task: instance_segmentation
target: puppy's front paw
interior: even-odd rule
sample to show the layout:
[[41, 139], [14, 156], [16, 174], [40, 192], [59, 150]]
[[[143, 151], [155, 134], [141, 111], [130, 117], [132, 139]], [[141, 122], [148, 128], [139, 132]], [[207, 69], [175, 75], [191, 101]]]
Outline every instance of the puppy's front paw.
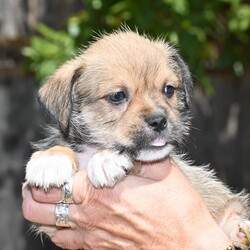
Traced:
[[132, 162], [130, 158], [126, 155], [120, 154], [117, 152], [112, 151], [108, 150], [103, 150], [93, 155], [88, 164], [88, 169], [87, 167], [88, 175], [88, 176], [92, 184], [96, 187], [113, 187], [115, 184], [117, 182], [125, 177], [132, 167]]
[[250, 221], [244, 218], [237, 214], [233, 214], [233, 215], [229, 217], [226, 221], [223, 229], [227, 229], [225, 230], [224, 230], [228, 235], [232, 241], [233, 241], [235, 246], [241, 249], [245, 249], [244, 250], [250, 249]]
[[236, 245], [236, 246], [241, 248], [242, 249], [250, 249], [250, 221], [248, 220], [244, 220], [239, 224], [238, 228], [237, 239], [239, 243], [237, 244]]
[[30, 185], [37, 186], [47, 189], [50, 187], [59, 187], [69, 180], [77, 169], [77, 161], [72, 150], [64, 147], [57, 146], [47, 150], [35, 152], [32, 156], [26, 167], [26, 179]]

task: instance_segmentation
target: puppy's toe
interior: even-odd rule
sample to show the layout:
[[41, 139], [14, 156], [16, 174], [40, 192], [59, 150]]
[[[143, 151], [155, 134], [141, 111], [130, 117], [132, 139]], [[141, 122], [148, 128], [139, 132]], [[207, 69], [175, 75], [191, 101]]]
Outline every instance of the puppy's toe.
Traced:
[[47, 189], [50, 187], [58, 187], [62, 185], [70, 179], [74, 173], [74, 170], [72, 166], [72, 159], [65, 154], [46, 154], [46, 150], [45, 153], [41, 152], [34, 157], [31, 158], [26, 167], [26, 179], [30, 185], [38, 186]]
[[238, 227], [239, 229], [237, 235], [239, 243], [241, 243], [237, 246], [240, 247], [243, 249], [250, 249], [250, 222], [249, 220], [245, 220], [241, 222]]
[[90, 181], [96, 188], [103, 187], [112, 187], [116, 184], [115, 183], [122, 179], [127, 175], [130, 170], [132, 166], [132, 162], [130, 158], [128, 156], [120, 154], [117, 152], [107, 150], [103, 150], [98, 152], [89, 160], [87, 171], [88, 169], [88, 176], [90, 180]]

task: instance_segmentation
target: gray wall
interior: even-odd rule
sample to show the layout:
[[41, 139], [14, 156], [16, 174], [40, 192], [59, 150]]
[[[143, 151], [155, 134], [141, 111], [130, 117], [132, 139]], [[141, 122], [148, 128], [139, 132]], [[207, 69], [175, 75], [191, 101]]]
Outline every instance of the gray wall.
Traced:
[[24, 173], [25, 165], [31, 153], [30, 142], [38, 139], [41, 135], [41, 125], [43, 120], [36, 101], [36, 94], [38, 85], [33, 76], [25, 70], [25, 60], [21, 55], [21, 48], [27, 43], [29, 35], [34, 33], [34, 28], [39, 21], [44, 22], [56, 28], [62, 28], [65, 24], [67, 16], [78, 9], [82, 5], [82, 1], [76, 0], [55, 0], [51, 1], [29, 0], [0, 0], [0, 216], [1, 220], [0, 227], [0, 250], [21, 250], [58, 249], [48, 240], [44, 240], [42, 245], [40, 238], [29, 231], [30, 226], [28, 222], [24, 221], [21, 211], [21, 186], [24, 179]]
[[210, 73], [215, 91], [215, 94], [210, 98], [204, 95], [198, 87], [195, 91], [193, 110], [193, 127], [191, 139], [193, 142], [189, 144], [189, 150], [193, 159], [199, 164], [210, 163], [217, 171], [220, 177], [233, 187], [239, 189], [246, 188], [250, 190], [250, 101], [250, 72], [248, 71], [243, 78], [237, 78], [229, 73]]

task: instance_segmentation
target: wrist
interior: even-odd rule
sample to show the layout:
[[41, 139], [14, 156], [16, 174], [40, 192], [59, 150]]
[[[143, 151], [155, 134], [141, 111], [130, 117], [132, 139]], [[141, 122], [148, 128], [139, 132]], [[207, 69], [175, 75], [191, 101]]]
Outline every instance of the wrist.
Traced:
[[212, 250], [210, 249], [227, 250], [235, 250], [235, 248], [232, 242], [211, 217], [212, 221], [204, 223], [204, 224], [201, 228], [197, 228], [196, 233], [197, 237], [195, 237], [197, 242], [193, 241], [196, 246], [191, 249], [193, 249]]
[[[186, 247], [186, 249], [201, 250], [199, 249], [206, 250], [216, 249], [221, 250], [231, 250], [230, 247], [234, 250], [234, 245], [233, 247], [232, 242], [223, 231], [215, 221], [212, 217], [207, 208], [205, 204], [201, 201], [200, 203], [196, 203], [195, 205], [197, 209], [193, 215], [191, 223], [188, 223], [187, 224], [192, 231], [190, 235], [193, 237], [190, 240], [193, 245], [192, 247]], [[190, 228], [190, 224], [193, 226]]]

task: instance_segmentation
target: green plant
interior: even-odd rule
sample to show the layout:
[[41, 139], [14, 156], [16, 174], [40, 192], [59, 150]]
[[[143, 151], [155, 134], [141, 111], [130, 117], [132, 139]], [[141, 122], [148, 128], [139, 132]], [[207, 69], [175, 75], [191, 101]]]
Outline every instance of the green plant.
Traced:
[[55, 31], [48, 27], [40, 23], [37, 28], [38, 31], [41, 36], [40, 37], [36, 36], [32, 37], [30, 41], [31, 46], [23, 49], [23, 54], [28, 57], [30, 62], [29, 65], [30, 70], [34, 72], [38, 80], [43, 80], [47, 76], [51, 74], [62, 62], [66, 60], [75, 53], [76, 47], [74, 37], [68, 33], [64, 31]]
[[67, 26], [64, 31], [55, 31], [43, 25], [38, 26], [39, 37], [37, 36], [31, 38], [30, 46], [24, 49], [24, 54], [29, 58], [30, 64], [30, 69], [35, 72], [38, 79], [42, 79], [52, 72], [61, 63], [73, 55], [78, 48], [86, 44], [88, 40], [93, 40], [94, 32], [101, 33], [105, 30], [109, 32], [125, 23], [132, 28], [138, 27], [139, 32], [144, 32], [153, 36], [163, 36], [178, 48], [184, 58], [188, 63], [199, 84], [204, 88], [207, 93], [212, 93], [212, 88], [206, 71], [211, 70], [229, 70], [234, 72], [236, 76], [242, 76], [244, 73], [244, 69], [250, 55], [250, 51], [246, 49], [250, 43], [250, 5], [240, 0], [211, 0], [206, 2], [194, 0], [159, 0], [155, 1], [143, 0], [121, 0], [117, 1], [109, 0], [84, 0], [85, 8], [72, 16], [68, 20]]

